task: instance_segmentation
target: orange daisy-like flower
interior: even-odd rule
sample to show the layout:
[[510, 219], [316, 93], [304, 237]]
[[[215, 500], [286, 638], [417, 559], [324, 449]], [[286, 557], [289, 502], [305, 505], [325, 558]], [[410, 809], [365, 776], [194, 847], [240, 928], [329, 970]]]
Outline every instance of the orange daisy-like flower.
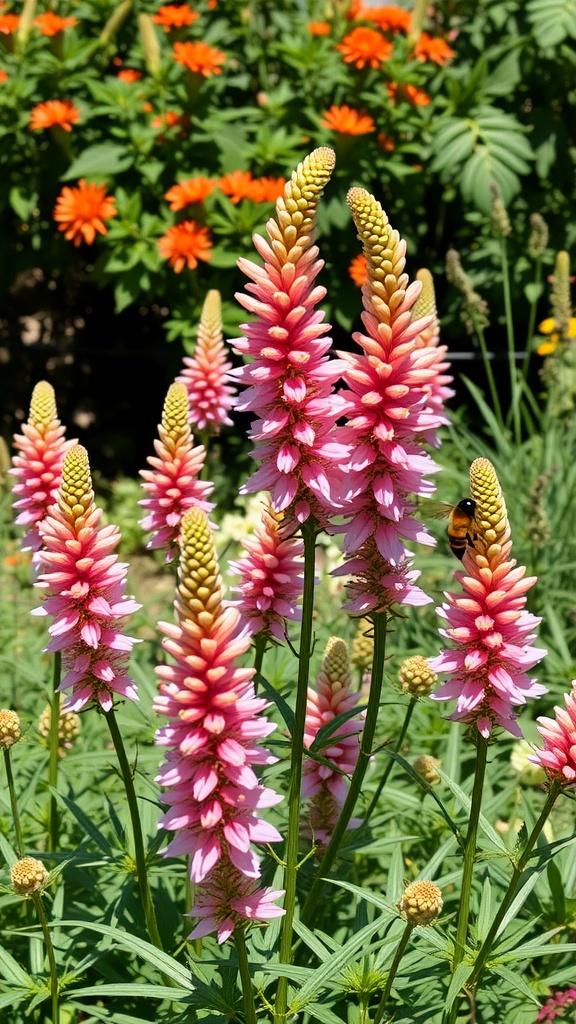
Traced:
[[64, 232], [64, 237], [78, 247], [83, 241], [91, 245], [94, 241], [97, 233], [105, 235], [108, 231], [104, 221], [117, 215], [114, 197], [105, 195], [106, 186], [93, 183], [87, 183], [85, 179], [81, 179], [76, 187], [64, 186], [57, 200], [53, 215], [59, 230]]
[[182, 210], [188, 205], [203, 202], [216, 186], [216, 182], [200, 175], [196, 177], [188, 179], [174, 185], [166, 192], [164, 198], [169, 201], [171, 210], [176, 211]]
[[258, 179], [253, 179], [251, 186], [249, 197], [256, 202], [275, 202], [283, 195], [286, 182], [285, 178], [262, 177]]
[[[186, 123], [190, 120], [187, 116], [172, 110], [167, 110], [164, 114], [155, 116], [151, 122], [151, 127], [155, 129], [160, 129], [168, 127], [172, 127]], [[149, 111], [153, 109], [151, 105], [148, 105]]]
[[250, 171], [237, 170], [221, 177], [218, 182], [218, 186], [223, 193], [229, 196], [232, 203], [236, 204], [245, 198], [253, 198], [254, 179]]
[[0, 34], [10, 35], [16, 31], [19, 23], [19, 19], [18, 15], [8, 13], [0, 16]]
[[127, 68], [126, 69], [122, 69], [118, 72], [117, 77], [120, 80], [129, 83], [133, 83], [137, 81], [143, 77], [143, 72], [135, 69]]
[[350, 0], [348, 8], [345, 15], [348, 20], [353, 20], [361, 17], [363, 10], [362, 0]]
[[34, 19], [34, 23], [39, 29], [41, 34], [50, 37], [55, 36], [67, 28], [76, 26], [78, 23], [76, 18], [72, 17], [62, 17], [51, 11], [47, 11]]
[[382, 150], [386, 152], [392, 152], [395, 148], [395, 142], [393, 138], [389, 136], [384, 133], [379, 133], [377, 136], [377, 141], [379, 146]]
[[31, 111], [29, 125], [30, 130], [43, 130], [57, 125], [67, 132], [71, 132], [73, 124], [78, 123], [80, 119], [79, 111], [70, 100], [49, 100], [35, 106]]
[[361, 114], [354, 109], [346, 105], [338, 106], [333, 105], [325, 112], [321, 122], [323, 126], [341, 134], [354, 135], [361, 135], [373, 132], [376, 127], [374, 121], [370, 116]]
[[366, 256], [362, 253], [360, 253], [352, 260], [348, 268], [348, 272], [354, 283], [359, 287], [361, 287], [368, 282], [368, 272]]
[[195, 221], [189, 220], [173, 226], [167, 232], [158, 242], [158, 247], [163, 258], [169, 260], [169, 265], [173, 267], [176, 273], [180, 273], [186, 265], [190, 269], [194, 269], [198, 264], [198, 260], [208, 261], [211, 256], [212, 245], [208, 228], [202, 227]]
[[4, 69], [0, 69], [0, 84], [1, 84], [7, 81], [9, 77], [7, 73]]
[[386, 86], [390, 96], [392, 103], [395, 103], [398, 97], [405, 100], [411, 104], [417, 106], [426, 106], [430, 104], [431, 100], [430, 96], [424, 91], [411, 84], [404, 84], [399, 86], [395, 83], [388, 82]]
[[206, 77], [223, 73], [220, 66], [226, 60], [226, 54], [199, 40], [198, 42], [175, 42], [174, 47], [173, 58], [178, 62], [194, 73], [198, 73]]
[[446, 61], [450, 59], [455, 55], [455, 51], [441, 38], [437, 37], [433, 37], [423, 32], [420, 37], [415, 47], [414, 52], [415, 56], [421, 61], [432, 61], [442, 66]]
[[323, 21], [318, 22], [310, 22], [308, 25], [308, 29], [309, 33], [315, 36], [326, 36], [331, 34], [332, 29], [330, 23]]
[[186, 4], [178, 5], [168, 4], [160, 7], [157, 13], [152, 15], [152, 21], [161, 26], [168, 32], [172, 30], [190, 25], [200, 17], [199, 13], [192, 11], [190, 7]]
[[362, 19], [378, 25], [384, 31], [397, 32], [401, 31], [408, 32], [411, 24], [411, 12], [395, 5], [366, 9], [361, 12]]
[[393, 49], [392, 44], [379, 32], [370, 28], [358, 27], [348, 34], [336, 47], [342, 54], [345, 63], [354, 63], [359, 70], [367, 65], [373, 68], [377, 68], [388, 59]]

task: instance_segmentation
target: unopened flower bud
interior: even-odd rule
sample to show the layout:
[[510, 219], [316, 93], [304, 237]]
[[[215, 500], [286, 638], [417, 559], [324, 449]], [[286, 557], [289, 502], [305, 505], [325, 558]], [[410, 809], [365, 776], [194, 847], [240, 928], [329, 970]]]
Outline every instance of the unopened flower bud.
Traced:
[[507, 212], [502, 197], [500, 190], [496, 182], [490, 181], [489, 187], [491, 198], [491, 226], [493, 233], [496, 237], [504, 238], [509, 236], [512, 230]]
[[540, 785], [545, 782], [547, 777], [545, 772], [541, 765], [532, 762], [528, 759], [534, 753], [532, 745], [526, 739], [521, 739], [514, 743], [510, 758], [511, 765], [519, 775], [519, 781], [525, 785], [532, 786]]
[[18, 860], [11, 869], [11, 880], [16, 892], [27, 895], [40, 890], [45, 886], [49, 878], [49, 872], [41, 861], [32, 857], [25, 857]]
[[[80, 719], [79, 715], [73, 712], [63, 712], [60, 710], [58, 730], [58, 736], [59, 742], [58, 753], [59, 757], [64, 757], [67, 749], [72, 748], [72, 741], [78, 736], [80, 729]], [[38, 731], [43, 738], [48, 739], [50, 735], [52, 713], [50, 704], [47, 704], [41, 714], [38, 726]], [[60, 705], [62, 705], [64, 695], [60, 694]]]
[[370, 671], [373, 659], [374, 647], [373, 626], [371, 621], [367, 618], [363, 618], [358, 621], [357, 631], [352, 643], [350, 659], [353, 665], [362, 672]]
[[414, 760], [412, 764], [413, 768], [422, 779], [430, 785], [436, 785], [442, 780], [436, 769], [440, 763], [437, 759], [432, 756], [426, 755], [421, 755]]
[[438, 676], [429, 666], [427, 660], [423, 657], [418, 655], [407, 659], [403, 663], [399, 672], [398, 678], [403, 692], [422, 697], [427, 695], [436, 684]]
[[488, 304], [474, 289], [470, 279], [462, 267], [459, 253], [453, 249], [449, 249], [446, 256], [446, 276], [448, 281], [461, 292], [463, 299], [463, 307], [461, 313], [461, 318], [469, 334], [473, 334], [475, 329], [482, 329], [489, 325], [489, 311]]
[[440, 888], [430, 881], [423, 880], [411, 883], [407, 886], [397, 907], [408, 923], [415, 925], [430, 925], [439, 915], [443, 906], [442, 894]]
[[527, 244], [527, 251], [529, 256], [534, 260], [540, 260], [548, 244], [549, 236], [549, 231], [548, 226], [541, 215], [537, 212], [531, 214], [529, 220], [532, 229]]
[[8, 749], [21, 738], [21, 726], [19, 717], [14, 711], [6, 709], [0, 709], [0, 748]]
[[551, 299], [552, 311], [556, 331], [562, 339], [568, 335], [570, 322], [572, 313], [570, 287], [570, 259], [568, 251], [559, 251], [556, 257], [554, 271], [552, 276]]
[[124, 0], [118, 6], [114, 7], [112, 13], [105, 24], [99, 38], [99, 42], [101, 46], [106, 46], [116, 34], [129, 14], [132, 4], [132, 0]]
[[152, 76], [157, 76], [161, 68], [161, 55], [159, 41], [150, 15], [144, 14], [138, 15], [138, 21], [140, 36], [142, 43], [147, 68]]

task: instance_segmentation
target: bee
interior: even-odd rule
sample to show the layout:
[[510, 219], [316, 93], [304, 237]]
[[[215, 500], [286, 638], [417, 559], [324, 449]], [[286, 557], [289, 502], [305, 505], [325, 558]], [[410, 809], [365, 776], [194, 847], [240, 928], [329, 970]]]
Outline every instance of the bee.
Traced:
[[475, 529], [475, 518], [476, 502], [470, 498], [464, 498], [454, 505], [428, 500], [422, 503], [423, 510], [428, 518], [448, 518], [447, 536], [450, 548], [453, 554], [461, 560], [467, 547], [475, 547], [474, 542], [478, 536]]

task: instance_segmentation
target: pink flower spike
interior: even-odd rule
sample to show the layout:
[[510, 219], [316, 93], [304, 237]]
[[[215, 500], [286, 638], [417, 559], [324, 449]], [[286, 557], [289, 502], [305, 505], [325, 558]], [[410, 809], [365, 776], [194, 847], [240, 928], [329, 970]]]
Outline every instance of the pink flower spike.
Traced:
[[222, 425], [233, 425], [228, 413], [232, 405], [235, 389], [227, 383], [228, 373], [233, 366], [227, 359], [227, 354], [222, 335], [221, 296], [217, 290], [210, 290], [206, 296], [198, 329], [197, 342], [193, 357], [184, 357], [185, 368], [176, 380], [186, 385], [188, 391], [190, 423], [193, 429], [210, 434], [219, 434]]
[[144, 480], [143, 489], [150, 496], [138, 502], [150, 512], [140, 523], [143, 529], [152, 532], [147, 548], [166, 548], [166, 562], [170, 561], [179, 554], [177, 544], [182, 516], [187, 509], [195, 507], [207, 512], [215, 506], [205, 500], [214, 487], [212, 483], [199, 481], [198, 476], [204, 464], [205, 450], [202, 445], [194, 446], [189, 423], [189, 411], [187, 391], [184, 384], [176, 382], [169, 387], [163, 408], [162, 423], [158, 426], [159, 440], [154, 442], [156, 456], [148, 457], [148, 463], [154, 468], [139, 471]]
[[[20, 510], [15, 523], [29, 528], [22, 541], [22, 548], [37, 552], [41, 545], [39, 526], [50, 508], [56, 500], [61, 481], [62, 468], [66, 452], [78, 442], [74, 440], [65, 441], [65, 430], [57, 417], [54, 389], [47, 381], [41, 381], [33, 388], [28, 421], [22, 427], [22, 434], [14, 435], [14, 443], [19, 452], [13, 459], [13, 467], [9, 472], [17, 478], [12, 490], [17, 499], [14, 503], [14, 508]], [[37, 564], [35, 556], [32, 561]]]
[[265, 633], [280, 641], [285, 641], [287, 620], [300, 621], [300, 612], [296, 606], [301, 600], [303, 581], [303, 542], [295, 538], [282, 539], [281, 532], [282, 514], [269, 509], [262, 515], [262, 525], [256, 529], [254, 537], [245, 539], [241, 543], [248, 555], [229, 563], [230, 570], [240, 576], [240, 585], [231, 588], [232, 592], [241, 594], [241, 598], [228, 603], [238, 608], [250, 635]]
[[537, 727], [544, 743], [544, 747], [535, 749], [532, 755], [528, 758], [532, 763], [540, 765], [544, 770], [549, 780], [559, 783], [563, 786], [569, 788], [576, 786], [576, 700], [575, 679], [572, 692], [564, 695], [564, 707], [554, 707], [555, 718], [539, 717]]
[[[314, 840], [323, 846], [328, 844], [348, 790], [348, 779], [356, 765], [360, 748], [359, 734], [364, 730], [361, 716], [350, 718], [333, 732], [326, 746], [319, 752], [325, 762], [331, 763], [334, 767], [307, 757], [303, 765], [302, 795], [307, 802], [305, 813], [307, 824]], [[304, 740], [306, 747], [310, 748], [320, 729], [357, 705], [362, 695], [351, 691], [351, 668], [346, 641], [332, 636], [327, 643], [322, 665], [314, 687], [309, 687], [308, 694]], [[360, 822], [356, 819], [351, 819], [348, 828], [357, 827]]]
[[230, 374], [248, 388], [236, 403], [237, 410], [256, 413], [250, 435], [257, 445], [251, 455], [261, 466], [241, 489], [245, 492], [263, 489], [271, 491], [271, 504], [276, 512], [285, 512], [291, 521], [297, 505], [300, 523], [312, 515], [322, 527], [342, 504], [343, 474], [338, 465], [347, 458], [347, 448], [338, 441], [334, 426], [342, 411], [342, 402], [334, 393], [334, 385], [340, 376], [341, 362], [329, 359], [330, 339], [321, 339], [331, 328], [322, 322], [324, 314], [315, 307], [324, 298], [325, 290], [314, 282], [323, 265], [313, 241], [317, 206], [336, 162], [333, 150], [321, 147], [310, 154], [293, 173], [276, 205], [276, 216], [267, 222], [268, 240], [256, 235], [253, 240], [264, 263], [262, 267], [241, 258], [237, 264], [251, 281], [236, 299], [257, 319], [241, 326], [246, 335], [235, 342], [235, 350], [252, 361]]
[[157, 667], [160, 693], [153, 708], [170, 720], [157, 731], [156, 742], [167, 749], [166, 760], [156, 780], [165, 790], [161, 800], [168, 808], [159, 825], [175, 834], [164, 855], [190, 857], [190, 876], [196, 887], [196, 903], [190, 914], [199, 920], [191, 935], [195, 938], [216, 930], [221, 943], [248, 921], [278, 916], [282, 911], [270, 903], [281, 894], [257, 889], [261, 866], [252, 845], [281, 841], [280, 832], [258, 815], [261, 809], [275, 805], [281, 798], [259, 782], [253, 767], [277, 761], [259, 742], [275, 728], [261, 715], [268, 702], [256, 697], [252, 680], [255, 671], [235, 663], [250, 648], [250, 635], [243, 629], [239, 610], [223, 606], [221, 582], [213, 539], [205, 513], [194, 507], [184, 514], [181, 525], [179, 579], [175, 604], [176, 625], [161, 623], [165, 648], [175, 663]]
[[40, 611], [53, 617], [47, 652], [61, 651], [65, 675], [59, 687], [60, 691], [73, 690], [62, 705], [64, 711], [77, 711], [93, 700], [106, 711], [112, 707], [115, 697], [137, 700], [136, 683], [126, 675], [131, 647], [137, 641], [121, 633], [124, 618], [141, 607], [131, 599], [124, 596], [127, 565], [118, 562], [114, 551], [121, 539], [116, 526], [97, 527], [102, 511], [95, 506], [87, 452], [82, 446], [76, 445], [68, 451], [64, 460], [57, 502], [39, 525], [42, 547], [39, 555], [41, 572], [36, 586], [44, 589], [46, 596]]
[[445, 593], [446, 601], [437, 611], [447, 626], [439, 632], [453, 642], [452, 646], [430, 662], [430, 668], [449, 677], [431, 699], [457, 699], [457, 706], [450, 718], [474, 724], [486, 738], [496, 724], [516, 736], [522, 735], [516, 720], [516, 708], [524, 705], [528, 697], [538, 697], [547, 692], [545, 687], [525, 674], [545, 656], [546, 651], [532, 646], [535, 636], [534, 630], [541, 620], [525, 610], [526, 592], [537, 580], [525, 576], [525, 567], [517, 567], [510, 555], [512, 544], [505, 502], [494, 468], [486, 458], [478, 458], [470, 466], [470, 491], [475, 508], [471, 530], [473, 545], [466, 548], [462, 558], [463, 572], [455, 572], [455, 578], [462, 586], [462, 593]]
[[422, 289], [420, 281], [410, 284], [405, 269], [406, 244], [391, 226], [379, 202], [362, 188], [350, 189], [347, 199], [364, 250], [368, 279], [362, 290], [364, 331], [353, 335], [362, 352], [338, 352], [345, 365], [344, 380], [347, 386], [340, 394], [348, 418], [340, 436], [351, 452], [349, 461], [351, 501], [345, 511], [347, 523], [337, 529], [344, 534], [344, 552], [352, 558], [338, 571], [352, 576], [347, 609], [355, 614], [383, 611], [394, 603], [423, 604], [430, 599], [414, 584], [419, 575], [411, 569], [412, 555], [405, 542], [434, 543], [424, 527], [411, 517], [415, 509], [413, 495], [429, 496], [435, 488], [426, 477], [439, 469], [422, 445], [425, 440], [434, 440], [436, 430], [445, 420], [430, 392], [438, 378], [436, 347], [420, 344], [434, 322], [432, 316], [418, 317], [414, 311]]
[[[422, 283], [422, 290], [413, 310], [414, 318], [433, 316], [433, 320], [428, 327], [417, 336], [416, 341], [417, 348], [433, 349], [436, 357], [430, 367], [434, 372], [432, 378], [422, 386], [428, 396], [427, 409], [443, 424], [450, 423], [444, 412], [445, 402], [454, 396], [455, 392], [447, 386], [452, 382], [453, 378], [445, 373], [450, 367], [450, 363], [446, 361], [447, 345], [440, 345], [440, 327], [437, 314], [433, 279], [431, 273], [423, 268], [416, 273], [416, 279]], [[440, 443], [435, 429], [424, 431], [423, 437], [433, 446], [438, 447]]]

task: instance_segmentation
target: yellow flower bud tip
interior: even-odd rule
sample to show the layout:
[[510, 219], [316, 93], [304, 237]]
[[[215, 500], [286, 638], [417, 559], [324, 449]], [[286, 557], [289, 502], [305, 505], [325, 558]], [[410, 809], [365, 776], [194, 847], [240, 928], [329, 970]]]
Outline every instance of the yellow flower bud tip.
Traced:
[[432, 274], [425, 267], [416, 272], [416, 279], [422, 283], [422, 289], [419, 297], [414, 305], [412, 314], [414, 319], [430, 315], [436, 315], [436, 309], [435, 292]]
[[[354, 187], [347, 193], [347, 201], [366, 257], [370, 288], [377, 305], [374, 310], [379, 319], [389, 322], [394, 318], [394, 310], [401, 306], [408, 283], [408, 276], [404, 273], [405, 259], [405, 244], [401, 241], [399, 233], [392, 228], [381, 205], [372, 195], [362, 188]], [[364, 294], [365, 305], [367, 300]]]
[[16, 712], [8, 709], [0, 709], [0, 748], [8, 749], [21, 738], [21, 726], [19, 717]]
[[[502, 545], [509, 537], [509, 527], [506, 506], [500, 485], [494, 468], [487, 458], [477, 458], [470, 467], [470, 494], [476, 505], [474, 517], [476, 531], [479, 535], [478, 539], [484, 546], [487, 559], [498, 553]], [[478, 548], [477, 540], [474, 547]]]
[[222, 305], [220, 292], [216, 289], [211, 289], [207, 292], [202, 309], [201, 318], [201, 322], [211, 326], [216, 323], [221, 324], [221, 311]]
[[32, 857], [23, 857], [14, 864], [11, 870], [11, 878], [12, 884], [17, 893], [24, 895], [28, 895], [44, 888], [49, 878], [49, 872], [41, 861]]
[[71, 516], [74, 520], [88, 513], [92, 508], [94, 499], [88, 454], [85, 448], [80, 445], [74, 445], [65, 456], [62, 473], [62, 480], [58, 498], [59, 507], [64, 514]]
[[[276, 211], [280, 233], [280, 239], [287, 252], [295, 247], [300, 240], [310, 237], [314, 224], [316, 209], [325, 188], [328, 183], [335, 164], [335, 152], [327, 147], [320, 147], [308, 155], [297, 167], [286, 184], [283, 195], [277, 200]], [[268, 227], [273, 242], [278, 236], [278, 230], [270, 223]]]
[[343, 679], [349, 675], [349, 655], [347, 642], [342, 639], [333, 635], [327, 642], [323, 662], [323, 669], [326, 674], [332, 678], [339, 679]]
[[[58, 727], [58, 732], [59, 744], [58, 753], [60, 757], [64, 757], [67, 749], [71, 748], [72, 742], [78, 735], [80, 731], [80, 716], [73, 712], [62, 712], [63, 695], [60, 694], [60, 711]], [[50, 736], [52, 713], [51, 705], [47, 704], [41, 713], [38, 724], [38, 731], [40, 735], [44, 740], [48, 740]]]
[[57, 410], [55, 398], [55, 393], [52, 385], [45, 381], [40, 381], [35, 386], [32, 393], [29, 415], [29, 424], [39, 427], [46, 426], [53, 422], [57, 417]]
[[397, 907], [408, 923], [414, 926], [423, 926], [430, 925], [439, 915], [443, 906], [442, 892], [439, 887], [430, 881], [424, 880], [411, 883], [407, 886]]
[[185, 384], [175, 381], [169, 388], [164, 402], [162, 418], [162, 427], [167, 437], [162, 439], [176, 442], [188, 441], [190, 437], [189, 414], [189, 401], [187, 388]]
[[436, 785], [441, 781], [441, 777], [436, 770], [441, 764], [436, 758], [428, 755], [421, 755], [413, 761], [412, 767], [422, 779], [430, 785]]
[[198, 508], [191, 508], [182, 516], [180, 539], [179, 585], [178, 589], [181, 601], [180, 610], [182, 617], [192, 617], [196, 619], [207, 613], [213, 618], [221, 611], [222, 587], [217, 556], [213, 537], [206, 514]]
[[366, 618], [362, 618], [358, 624], [357, 631], [352, 643], [351, 656], [351, 662], [357, 668], [363, 671], [369, 670], [372, 664], [374, 648], [373, 626], [370, 620]]
[[398, 678], [403, 692], [408, 693], [414, 696], [426, 696], [436, 684], [438, 677], [436, 673], [430, 668], [427, 661], [424, 657], [417, 655], [409, 658], [404, 661], [400, 669]]

